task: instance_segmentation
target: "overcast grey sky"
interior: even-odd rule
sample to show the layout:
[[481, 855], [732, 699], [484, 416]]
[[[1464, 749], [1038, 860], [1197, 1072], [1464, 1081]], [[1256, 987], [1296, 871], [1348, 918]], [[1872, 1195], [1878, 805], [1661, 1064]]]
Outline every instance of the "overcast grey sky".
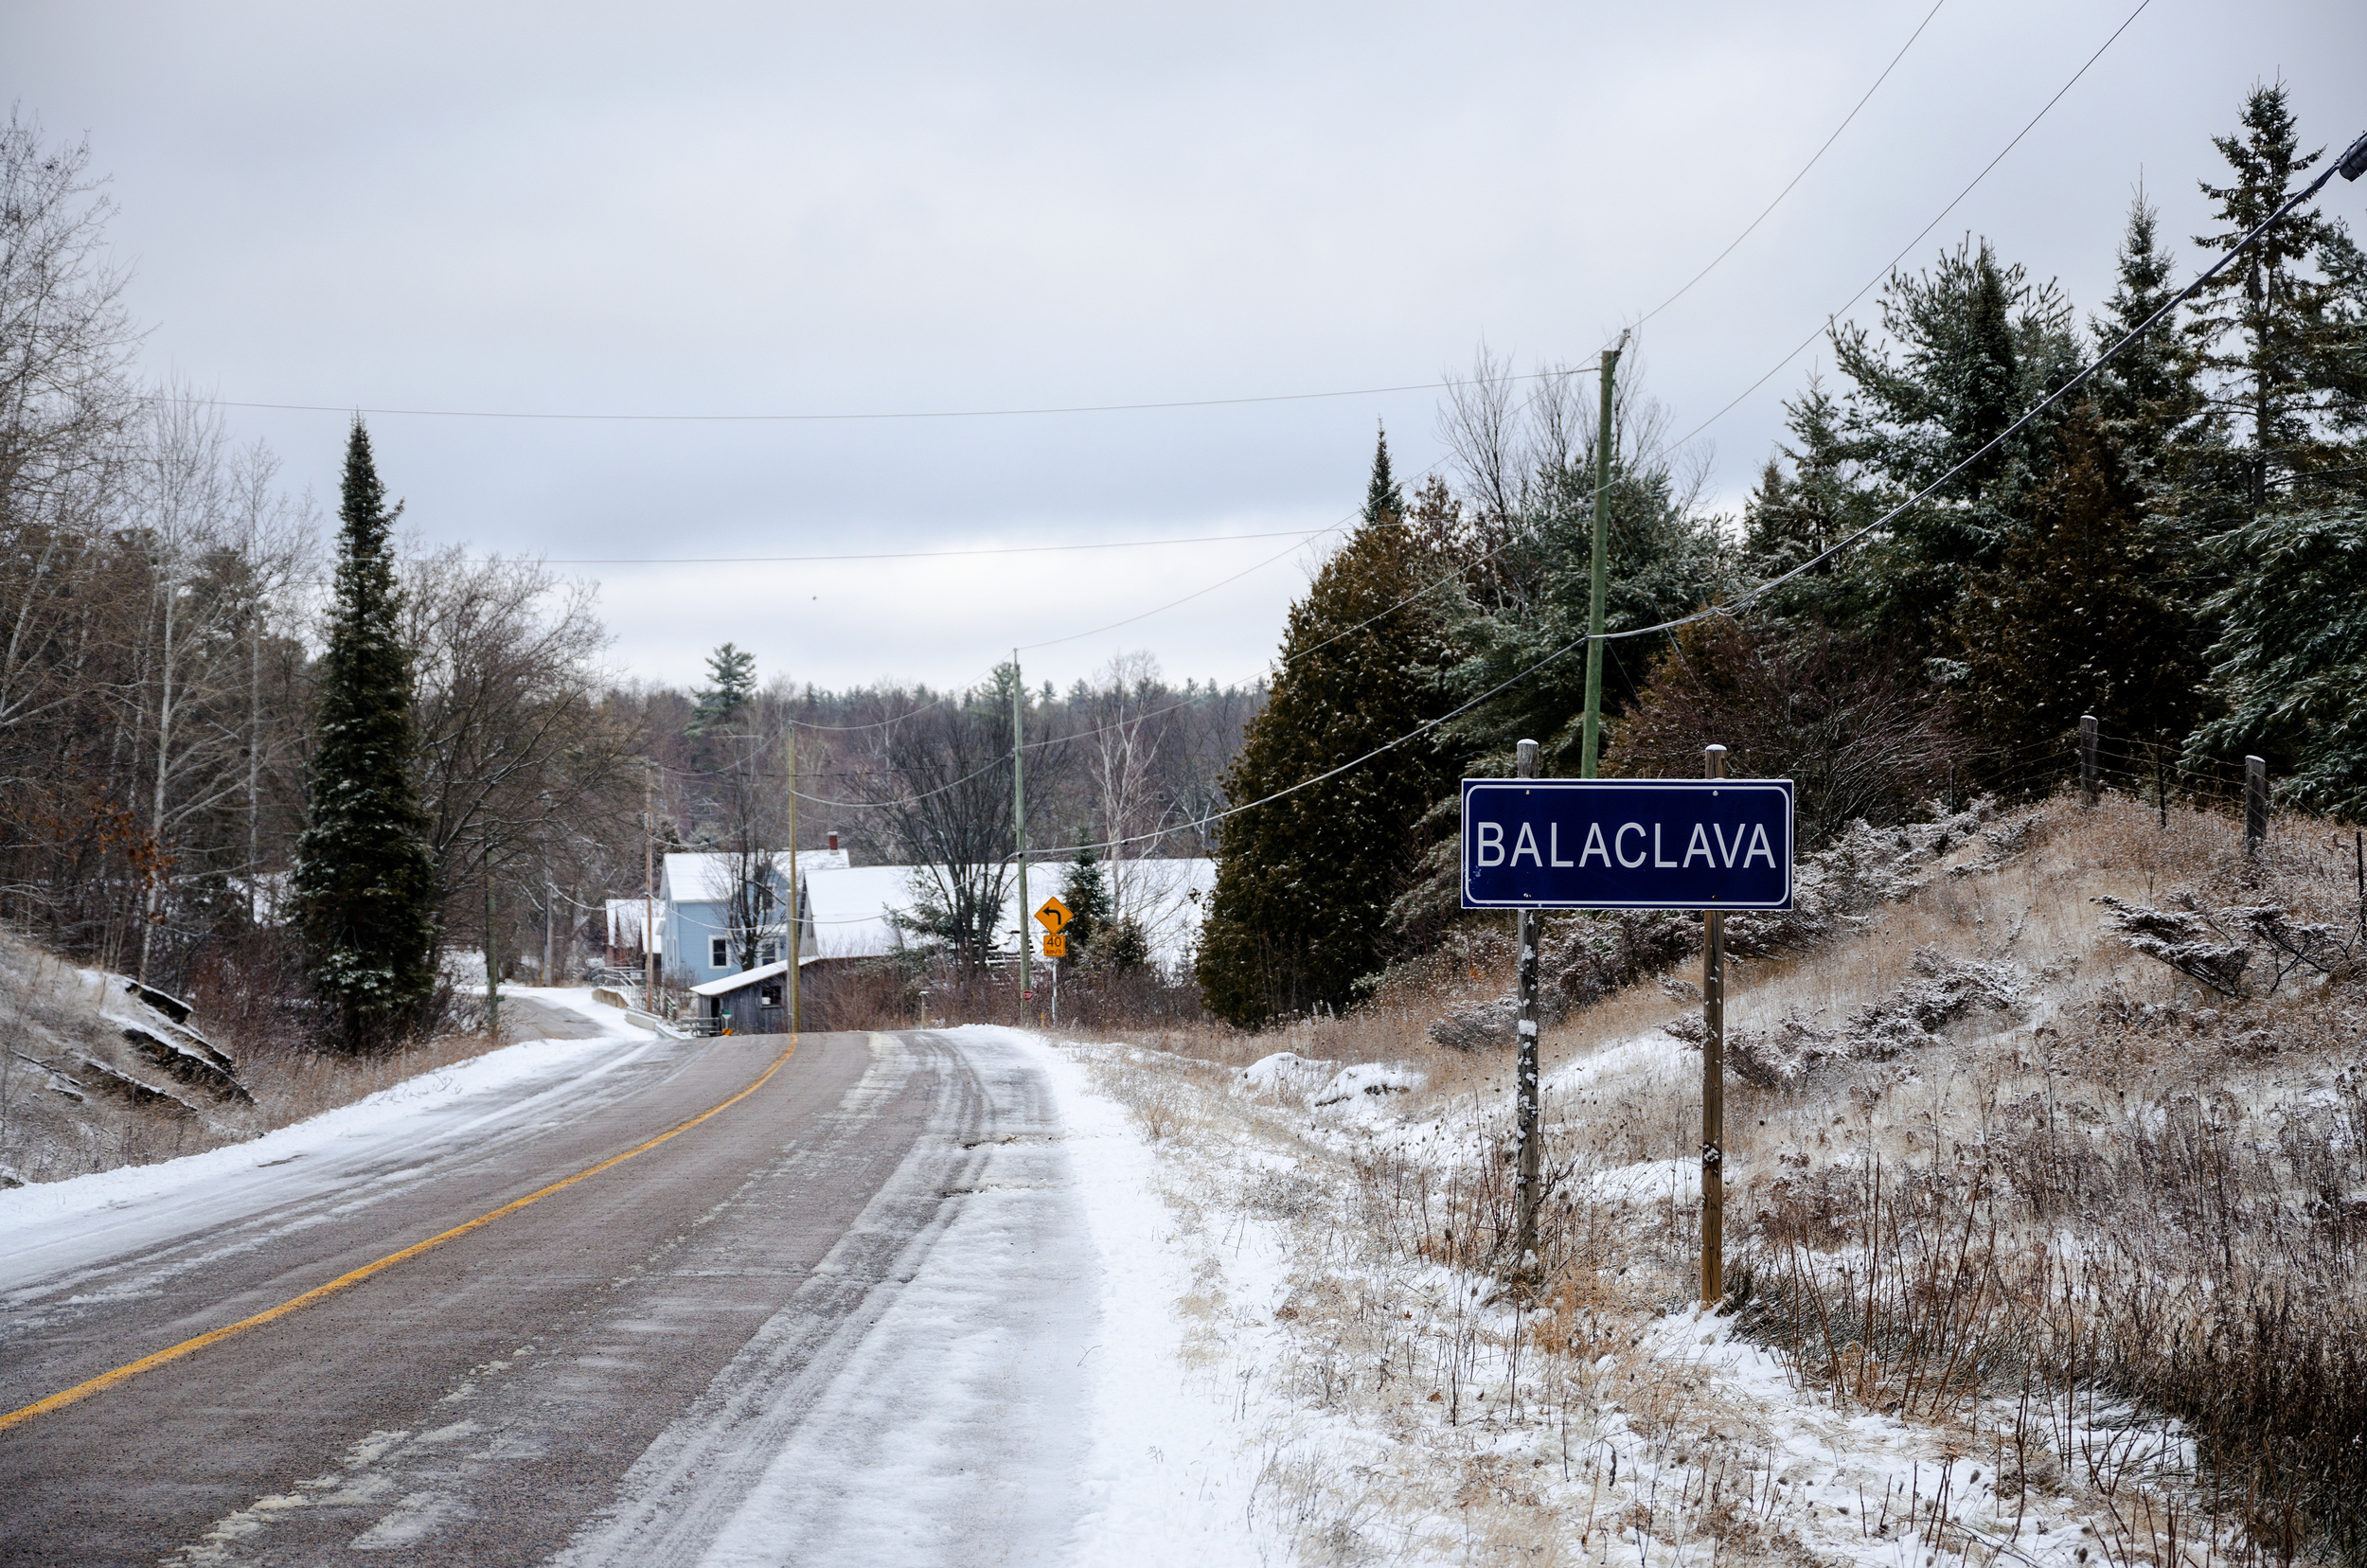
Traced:
[[[371, 408], [634, 414], [897, 413], [1254, 397], [1433, 382], [1486, 343], [1523, 363], [1585, 360], [1712, 258], [1800, 169], [1932, 8], [1905, 4], [1442, 6], [531, 7], [20, 4], [0, 16], [0, 90], [57, 136], [87, 136], [111, 186], [150, 366], [234, 401]], [[1117, 551], [803, 565], [687, 565], [686, 558], [1023, 545], [1321, 528], [1359, 501], [1379, 418], [1405, 473], [1439, 459], [1433, 391], [1226, 407], [1028, 417], [775, 423], [591, 422], [372, 415], [381, 472], [426, 539], [556, 558], [652, 558], [667, 565], [592, 564], [623, 669], [685, 683], [727, 637], [801, 680], [970, 682], [1020, 643], [1030, 677], [1066, 683], [1125, 650], [1150, 649], [1170, 676], [1245, 680], [1265, 669], [1313, 555], [1286, 538]], [[1926, 32], [1813, 172], [1712, 276], [1644, 328], [1635, 363], [1681, 433], [1708, 419], [1795, 348], [1956, 195], [2137, 8], [2136, 0], [1945, 0]], [[2102, 59], [1910, 259], [1976, 232], [2092, 308], [2141, 175], [2180, 241], [2208, 226], [2197, 187], [2253, 80], [2285, 78], [2310, 142], [2342, 146], [2367, 125], [2367, 6], [2151, 0]], [[1735, 504], [1763, 461], [1814, 348], [1710, 427], [1715, 493]], [[234, 419], [332, 501], [343, 417], [240, 409]], [[2329, 208], [2359, 224], [2367, 188], [2336, 184]]]

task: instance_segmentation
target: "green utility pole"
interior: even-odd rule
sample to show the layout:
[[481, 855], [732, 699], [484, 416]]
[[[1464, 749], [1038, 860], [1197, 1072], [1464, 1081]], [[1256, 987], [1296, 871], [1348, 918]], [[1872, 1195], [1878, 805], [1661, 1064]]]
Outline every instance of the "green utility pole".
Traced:
[[1022, 773], [1023, 685], [1016, 648], [1012, 663], [1012, 697], [1014, 741], [1013, 773], [1015, 838], [1018, 863], [1018, 935], [1020, 965], [1021, 1018], [1024, 1024], [1031, 988], [1029, 936], [1026, 929], [1029, 899], [1026, 869], [1026, 841]]
[[796, 809], [796, 771], [793, 722], [787, 738], [789, 871], [788, 880], [788, 918], [785, 925], [785, 954], [788, 960], [786, 1023], [793, 1038], [801, 1032], [801, 964], [802, 930], [797, 859]]
[[1592, 578], [1580, 777], [1591, 779], [1597, 776], [1607, 585], [1607, 535], [1613, 435], [1613, 393], [1616, 365], [1629, 334], [1623, 330], [1618, 344], [1602, 351], [1598, 379], [1600, 405], [1592, 552]]

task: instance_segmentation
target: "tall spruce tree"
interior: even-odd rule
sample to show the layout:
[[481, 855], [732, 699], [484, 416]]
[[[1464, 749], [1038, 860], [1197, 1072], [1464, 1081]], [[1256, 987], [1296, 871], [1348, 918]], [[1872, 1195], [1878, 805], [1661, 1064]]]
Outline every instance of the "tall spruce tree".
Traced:
[[[2188, 332], [2201, 358], [2211, 402], [2185, 489], [2200, 525], [2217, 526], [2204, 551], [2222, 586], [2203, 607], [2220, 633], [2211, 654], [2223, 716], [2198, 729], [2187, 745], [2190, 763], [2256, 752], [2266, 757], [2286, 798], [2306, 810], [2367, 816], [2367, 497], [2358, 437], [2367, 419], [2367, 263], [2341, 223], [2308, 206], [2280, 220], [2203, 293]], [[2273, 213], [2323, 151], [2303, 152], [2287, 88], [2276, 82], [2249, 94], [2237, 134], [2214, 139], [2234, 177], [2227, 186], [2202, 185], [2226, 227], [2197, 241], [2208, 250], [2226, 250]]]
[[696, 704], [687, 731], [694, 736], [705, 734], [730, 722], [753, 697], [756, 689], [755, 655], [727, 641], [710, 653], [707, 663], [712, 685], [695, 693]]
[[[1218, 852], [1218, 877], [1202, 933], [1197, 971], [1208, 1004], [1219, 1016], [1246, 1028], [1353, 1000], [1355, 981], [1382, 966], [1390, 904], [1405, 885], [1415, 860], [1415, 825], [1456, 775], [1455, 765], [1424, 736], [1311, 786], [1247, 810], [1225, 823]], [[1401, 523], [1405, 504], [1390, 472], [1385, 436], [1379, 446], [1361, 522], [1290, 612], [1270, 702], [1251, 725], [1224, 785], [1230, 800], [1250, 803], [1322, 775], [1407, 735], [1447, 704], [1430, 675], [1449, 652], [1440, 620], [1427, 598], [1409, 599], [1443, 568]]]
[[[2196, 382], [2197, 354], [2167, 317], [2127, 347], [2093, 377], [2091, 395], [2102, 436], [2112, 444], [2137, 483], [2154, 488], [2168, 482], [2163, 467], [2173, 441], [2187, 433], [2204, 402]], [[2117, 256], [2116, 287], [2101, 313], [2091, 317], [2090, 328], [2099, 352], [2121, 341], [2158, 313], [2176, 294], [2174, 259], [2160, 244], [2157, 210], [2140, 188], [2132, 201]]]
[[436, 982], [436, 900], [424, 814], [416, 786], [412, 668], [397, 630], [401, 601], [389, 545], [390, 530], [400, 507], [389, 508], [375, 469], [366, 431], [357, 418], [350, 433], [342, 485], [341, 526], [333, 616], [323, 660], [316, 746], [310, 769], [308, 823], [298, 841], [294, 881], [296, 914], [315, 988], [333, 1018], [336, 1040], [350, 1051], [384, 1042], [410, 1026]]
[[[2341, 226], [2311, 206], [2282, 217], [2239, 258], [2200, 292], [2187, 330], [2209, 376], [2210, 410], [2226, 443], [2218, 486], [2221, 521], [2234, 526], [2285, 501], [2279, 490], [2302, 472], [2346, 464], [2337, 430], [2358, 420], [2361, 389], [2367, 389], [2367, 328], [2359, 318], [2359, 301], [2344, 284], [2358, 274], [2358, 252]], [[2201, 185], [2202, 193], [2216, 203], [2224, 229], [2196, 240], [2205, 250], [2230, 250], [2275, 211], [2323, 151], [2303, 153], [2286, 87], [2279, 83], [2253, 89], [2244, 107], [2239, 134], [2214, 139], [2234, 178], [2227, 186]]]
[[[1864, 526], [1877, 515], [1875, 498], [1841, 428], [1842, 408], [1814, 375], [1801, 397], [1784, 403], [1789, 441], [1781, 443], [1763, 470], [1759, 485], [1745, 498], [1742, 563], [1746, 578], [1761, 583], [1797, 568]], [[1858, 552], [1828, 561], [1767, 597], [1765, 606], [1783, 615], [1805, 615], [1826, 624], [1848, 624], [1863, 618], [1865, 591], [1860, 576], [1864, 556]]]
[[2075, 369], [2081, 350], [2071, 327], [2071, 308], [2054, 283], [2034, 284], [2020, 264], [2001, 264], [1986, 241], [1961, 244], [1926, 274], [1892, 276], [1879, 304], [1881, 337], [1855, 324], [1837, 329], [1833, 339], [1837, 364], [1855, 384], [1844, 419], [1848, 450], [1895, 500], [1921, 490], [1969, 458], [1974, 460], [1922, 506], [1900, 517], [1865, 569], [1884, 589], [1878, 614], [1890, 628], [1927, 648], [1961, 591], [1966, 572], [1993, 567], [2014, 534], [2030, 488], [2045, 476], [2054, 421], [2038, 421], [1984, 456], [1983, 448]]

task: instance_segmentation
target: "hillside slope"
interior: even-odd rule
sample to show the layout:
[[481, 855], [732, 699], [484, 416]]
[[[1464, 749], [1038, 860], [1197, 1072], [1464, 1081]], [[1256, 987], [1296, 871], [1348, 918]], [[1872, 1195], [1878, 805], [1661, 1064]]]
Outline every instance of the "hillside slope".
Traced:
[[[1503, 986], [1484, 943], [1359, 1016], [1250, 1038], [1149, 1037], [1089, 1050], [1166, 1150], [1170, 1200], [1206, 1251], [1186, 1332], [1267, 1454], [1266, 1506], [1288, 1509], [1305, 1560], [1822, 1560], [2066, 1563], [2358, 1557], [2367, 1482], [2355, 1434], [2367, 1427], [2367, 1295], [2355, 1266], [2367, 1232], [2367, 973], [2350, 831], [2286, 820], [2255, 858], [2227, 818], [2107, 798], [1851, 836], [1817, 874], [1856, 888], [1756, 938], [1729, 993], [1728, 1299], [1716, 1314], [1695, 1305], [1699, 1208], [1699, 960], [1659, 949], [1671, 967], [1573, 1007], [1547, 1035], [1548, 1218], [1542, 1282], [1522, 1290], [1510, 1274], [1510, 1050], [1443, 1048], [1430, 1025]], [[1651, 944], [1613, 920], [1562, 928], [1564, 949]]]

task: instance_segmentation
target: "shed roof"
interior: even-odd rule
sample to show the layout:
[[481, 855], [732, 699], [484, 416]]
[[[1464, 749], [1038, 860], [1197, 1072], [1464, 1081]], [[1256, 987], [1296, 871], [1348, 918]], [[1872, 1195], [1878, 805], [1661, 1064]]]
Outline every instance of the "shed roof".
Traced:
[[[784, 976], [788, 968], [786, 960], [776, 962], [732, 974], [690, 988], [691, 994], [707, 997], [719, 996], [760, 982]], [[803, 962], [810, 963], [814, 960], [809, 955]]]

